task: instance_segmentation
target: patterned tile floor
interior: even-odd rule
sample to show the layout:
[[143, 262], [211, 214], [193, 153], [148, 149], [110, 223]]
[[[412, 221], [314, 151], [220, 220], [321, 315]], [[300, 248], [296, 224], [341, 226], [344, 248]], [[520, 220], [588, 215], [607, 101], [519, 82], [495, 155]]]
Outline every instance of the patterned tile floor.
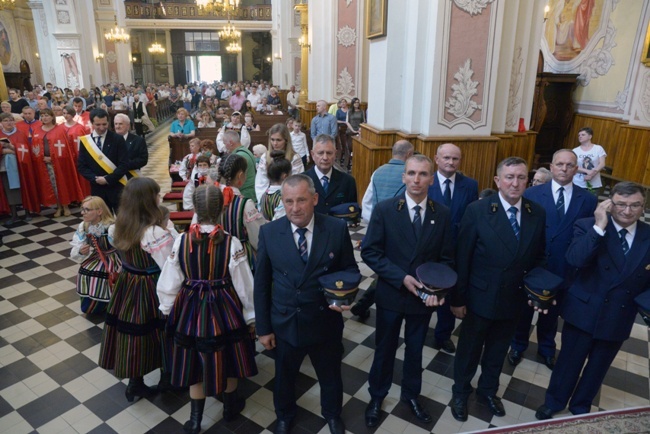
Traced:
[[[5, 245], [0, 248], [0, 433], [178, 433], [189, 414], [188, 392], [168, 393], [128, 404], [124, 396], [126, 384], [96, 365], [104, 321], [81, 314], [73, 283], [79, 266], [69, 259], [69, 241], [81, 218], [76, 208], [74, 216], [52, 219], [50, 209], [29, 223], [21, 222], [9, 228], [0, 226]], [[534, 411], [541, 404], [551, 371], [534, 360], [536, 352], [535, 335], [522, 363], [514, 369], [505, 362], [499, 393], [503, 397], [507, 415], [500, 418], [492, 416], [487, 407], [471, 399], [469, 407], [470, 419], [463, 424], [454, 420], [449, 410], [454, 356], [426, 347], [424, 353], [424, 367], [422, 401], [435, 418], [431, 424], [420, 424], [399, 400], [399, 387], [404, 347], [398, 351], [393, 387], [384, 403], [380, 427], [373, 430], [365, 428], [363, 414], [368, 399], [367, 376], [373, 358], [375, 309], [365, 324], [345, 313], [343, 374], [345, 394], [343, 416], [348, 431], [355, 433], [457, 433], [534, 421]], [[631, 337], [623, 346], [606, 378], [593, 411], [650, 405], [648, 329], [638, 320]], [[242, 382], [239, 388], [248, 401], [242, 416], [227, 424], [221, 418], [223, 404], [212, 398], [208, 399], [202, 426], [206, 433], [252, 433], [273, 432], [275, 421], [272, 401], [273, 363], [271, 355], [258, 346], [257, 362], [260, 372], [256, 377]], [[329, 430], [320, 415], [318, 386], [312, 365], [306, 360], [297, 383], [300, 409], [293, 433], [325, 433]], [[355, 251], [364, 279], [361, 289], [367, 289], [374, 277], [372, 271], [363, 264]], [[152, 164], [166, 162], [165, 145], [152, 150]], [[146, 175], [165, 178], [164, 169], [147, 168]], [[156, 370], [145, 377], [146, 384], [156, 384], [160, 375]], [[352, 232], [353, 241], [361, 239], [366, 228], [362, 227]]]

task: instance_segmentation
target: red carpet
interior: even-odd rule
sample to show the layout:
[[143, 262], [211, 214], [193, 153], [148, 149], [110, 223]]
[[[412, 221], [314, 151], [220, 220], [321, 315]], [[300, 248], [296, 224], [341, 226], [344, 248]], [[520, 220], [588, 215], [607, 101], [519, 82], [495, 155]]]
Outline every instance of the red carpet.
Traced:
[[475, 433], [482, 432], [493, 434], [527, 434], [534, 433], [557, 434], [605, 434], [650, 433], [650, 407], [639, 407], [637, 408], [617, 410], [554, 419], [511, 426], [503, 428], [496, 428], [488, 430], [474, 431]]

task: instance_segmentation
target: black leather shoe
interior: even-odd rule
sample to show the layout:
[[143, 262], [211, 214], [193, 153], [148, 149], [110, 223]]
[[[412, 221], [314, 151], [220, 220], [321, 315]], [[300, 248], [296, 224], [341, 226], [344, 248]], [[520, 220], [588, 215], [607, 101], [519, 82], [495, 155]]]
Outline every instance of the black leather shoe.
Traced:
[[451, 404], [451, 412], [453, 417], [457, 420], [463, 422], [468, 420], [467, 399], [460, 397], [453, 397]]
[[556, 360], [554, 356], [544, 356], [540, 354], [537, 354], [538, 358], [548, 369], [552, 370], [554, 369]]
[[370, 311], [361, 304], [357, 302], [350, 310], [352, 314], [358, 317], [362, 321], [366, 319], [370, 316]]
[[505, 416], [506, 413], [500, 398], [496, 396], [481, 396], [481, 400], [485, 402], [493, 415], [500, 417]]
[[416, 398], [413, 399], [402, 399], [402, 403], [403, 402], [408, 405], [412, 412], [415, 417], [419, 420], [425, 423], [430, 423], [432, 420], [432, 418], [421, 405]]
[[507, 357], [509, 364], [514, 367], [518, 365], [521, 361], [522, 360], [523, 352], [521, 352], [517, 350], [511, 349]]
[[541, 405], [537, 410], [535, 414], [535, 417], [539, 420], [545, 420], [552, 419], [553, 415], [553, 411], [544, 405]]
[[327, 423], [329, 427], [331, 434], [345, 434], [345, 427], [343, 422], [341, 418], [337, 417], [338, 418], [332, 418], [327, 420]]
[[366, 426], [371, 428], [376, 427], [379, 423], [380, 414], [381, 408], [381, 401], [372, 399], [366, 408], [365, 413], [365, 420]]
[[278, 419], [276, 423], [274, 434], [289, 434], [290, 430], [291, 421], [283, 420]]
[[447, 353], [451, 354], [455, 354], [456, 348], [453, 342], [449, 339], [443, 340], [441, 341], [434, 339], [432, 347], [437, 350], [442, 350]]

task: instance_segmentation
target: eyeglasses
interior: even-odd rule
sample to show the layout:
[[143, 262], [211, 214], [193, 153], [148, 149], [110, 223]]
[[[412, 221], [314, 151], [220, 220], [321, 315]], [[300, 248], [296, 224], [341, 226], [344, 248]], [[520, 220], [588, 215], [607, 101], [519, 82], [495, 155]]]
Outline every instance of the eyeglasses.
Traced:
[[643, 204], [639, 203], [628, 204], [622, 203], [613, 203], [614, 207], [619, 211], [623, 211], [627, 209], [628, 207], [633, 211], [637, 211], [642, 208]]
[[97, 210], [97, 209], [82, 207], [81, 209], [81, 213], [87, 213], [91, 211]]

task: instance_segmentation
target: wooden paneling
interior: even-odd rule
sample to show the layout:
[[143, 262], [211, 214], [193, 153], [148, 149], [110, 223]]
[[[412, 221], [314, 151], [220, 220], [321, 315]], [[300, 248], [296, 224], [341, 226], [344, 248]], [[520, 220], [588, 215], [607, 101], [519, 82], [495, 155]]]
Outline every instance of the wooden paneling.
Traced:
[[529, 170], [537, 168], [535, 157], [536, 132], [532, 131], [526, 132], [495, 135], [500, 139], [497, 150], [497, 156], [496, 161], [497, 163], [508, 157], [514, 156], [523, 158], [528, 162]]
[[575, 113], [570, 131], [564, 143], [565, 148], [572, 149], [579, 146], [577, 136], [580, 129], [586, 127], [590, 127], [594, 132], [592, 139], [593, 143], [601, 145], [607, 153], [606, 162], [606, 166], [613, 167], [617, 164], [617, 159], [618, 149], [622, 141], [622, 132], [621, 127], [626, 126], [627, 122], [611, 118]]
[[650, 186], [650, 128], [628, 126], [620, 126], [619, 144], [617, 150], [617, 156], [613, 168], [612, 175], [616, 177]]
[[300, 106], [300, 119], [306, 130], [310, 128], [312, 118], [316, 115], [316, 101], [307, 101], [304, 105]]

